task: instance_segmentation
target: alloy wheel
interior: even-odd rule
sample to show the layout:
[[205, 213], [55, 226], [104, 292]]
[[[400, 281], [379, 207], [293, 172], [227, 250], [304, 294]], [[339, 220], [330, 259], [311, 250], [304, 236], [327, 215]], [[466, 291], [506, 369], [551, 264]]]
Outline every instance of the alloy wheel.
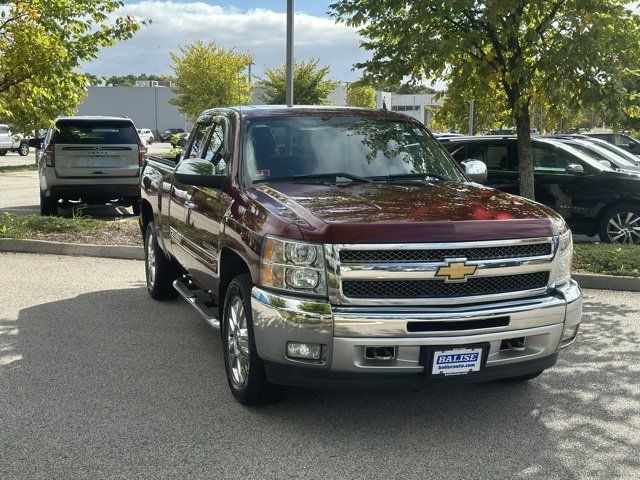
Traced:
[[235, 387], [240, 388], [246, 384], [249, 372], [249, 338], [247, 324], [247, 317], [242, 300], [239, 296], [235, 296], [231, 302], [227, 316], [227, 358], [232, 382]]
[[155, 251], [153, 243], [153, 237], [150, 233], [147, 238], [146, 247], [146, 258], [147, 282], [149, 288], [153, 288], [155, 282], [157, 262], [156, 261]]
[[607, 235], [612, 243], [629, 244], [640, 244], [640, 215], [635, 212], [619, 212], [610, 218], [607, 224]]

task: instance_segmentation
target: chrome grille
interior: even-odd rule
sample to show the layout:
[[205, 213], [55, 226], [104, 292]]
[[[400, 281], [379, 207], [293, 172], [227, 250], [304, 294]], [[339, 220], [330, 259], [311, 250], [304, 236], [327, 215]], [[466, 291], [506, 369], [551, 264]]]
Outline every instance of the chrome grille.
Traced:
[[551, 255], [552, 251], [552, 243], [538, 243], [534, 244], [453, 249], [439, 249], [375, 250], [341, 250], [340, 255], [340, 263], [407, 263], [430, 262], [441, 262], [448, 258], [465, 258], [470, 261], [475, 260], [518, 258], [525, 258]]
[[[328, 292], [331, 303], [337, 306], [398, 306], [457, 305], [510, 300], [545, 294], [552, 285], [557, 263], [557, 237], [544, 237], [469, 242], [431, 243], [362, 244], [343, 244], [325, 245]], [[463, 259], [467, 265], [477, 267], [475, 273], [468, 276], [466, 282], [448, 282], [437, 273], [439, 268], [449, 266], [454, 259]]]
[[448, 283], [442, 280], [348, 280], [342, 282], [344, 296], [352, 298], [428, 298], [459, 297], [498, 294], [543, 288], [547, 285], [549, 278], [549, 271], [516, 275], [481, 277], [473, 277], [462, 283]]

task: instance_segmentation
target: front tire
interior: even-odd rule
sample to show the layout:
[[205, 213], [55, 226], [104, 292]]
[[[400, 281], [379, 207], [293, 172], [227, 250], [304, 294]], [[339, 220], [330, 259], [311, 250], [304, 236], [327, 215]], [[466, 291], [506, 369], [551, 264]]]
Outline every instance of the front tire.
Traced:
[[4, 149], [1, 149], [0, 152], [0, 156], [5, 156], [7, 154], [8, 150]]
[[236, 400], [245, 405], [254, 405], [267, 403], [277, 399], [281, 391], [280, 387], [271, 383], [267, 379], [263, 362], [258, 355], [255, 343], [250, 297], [252, 285], [250, 275], [243, 274], [234, 278], [228, 288], [225, 299], [221, 329], [226, 373], [229, 386]]
[[43, 216], [52, 216], [57, 214], [57, 202], [50, 197], [45, 196], [44, 192], [40, 191], [40, 214]]
[[640, 244], [640, 207], [633, 204], [623, 204], [614, 207], [606, 211], [602, 216], [599, 225], [599, 234], [601, 241], [607, 243], [630, 244]]
[[23, 143], [19, 146], [18, 153], [21, 156], [27, 156], [29, 153], [29, 146], [27, 143]]
[[173, 282], [177, 277], [177, 272], [173, 265], [159, 246], [155, 231], [155, 227], [153, 222], [149, 222], [146, 229], [144, 246], [145, 248], [145, 269], [147, 288], [151, 297], [158, 300], [171, 299], [177, 297], [177, 292], [173, 287]]

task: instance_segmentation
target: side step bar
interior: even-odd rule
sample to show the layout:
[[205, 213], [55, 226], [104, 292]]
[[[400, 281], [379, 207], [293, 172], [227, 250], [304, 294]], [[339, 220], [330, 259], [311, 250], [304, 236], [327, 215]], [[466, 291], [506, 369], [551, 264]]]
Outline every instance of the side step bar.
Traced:
[[173, 282], [173, 286], [176, 290], [213, 328], [220, 328], [220, 322], [217, 316], [217, 306], [212, 302], [205, 299], [207, 295], [199, 289], [186, 277], [183, 277]]

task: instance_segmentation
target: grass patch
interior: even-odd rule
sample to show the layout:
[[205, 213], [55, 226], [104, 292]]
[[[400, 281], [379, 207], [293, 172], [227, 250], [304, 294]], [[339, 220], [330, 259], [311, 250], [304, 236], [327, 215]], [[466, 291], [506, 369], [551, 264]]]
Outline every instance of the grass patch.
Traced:
[[38, 170], [38, 166], [34, 163], [33, 164], [19, 165], [0, 166], [0, 173], [12, 172], [23, 171], [34, 171]]
[[105, 225], [104, 221], [95, 219], [76, 213], [73, 217], [69, 218], [52, 216], [28, 215], [14, 215], [6, 212], [0, 216], [0, 237], [11, 238], [42, 238], [42, 235], [60, 233], [75, 233], [96, 228]]
[[627, 276], [640, 277], [640, 245], [624, 245], [593, 243], [575, 243], [574, 267], [577, 271], [588, 273], [603, 274], [619, 276]]

